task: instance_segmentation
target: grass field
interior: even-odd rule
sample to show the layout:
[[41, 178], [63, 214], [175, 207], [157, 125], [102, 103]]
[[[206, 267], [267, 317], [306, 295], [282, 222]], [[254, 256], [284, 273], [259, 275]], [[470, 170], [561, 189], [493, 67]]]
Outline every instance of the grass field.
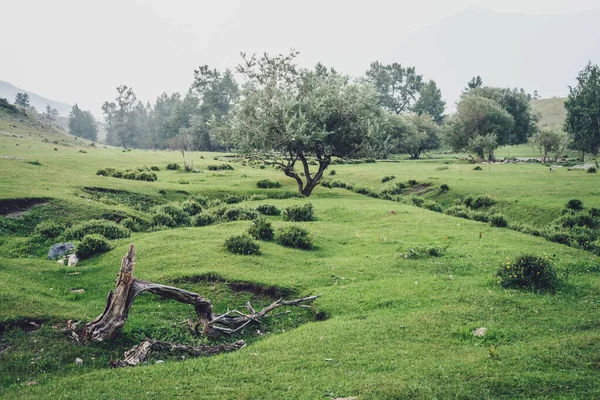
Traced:
[[[592, 253], [489, 224], [453, 217], [400, 202], [373, 198], [347, 190], [318, 187], [309, 199], [287, 196], [295, 191], [295, 183], [278, 171], [242, 165], [223, 154], [194, 153], [189, 156], [200, 173], [165, 170], [167, 163], [182, 162], [180, 152], [129, 151], [89, 144], [16, 121], [0, 120], [0, 200], [38, 198], [46, 200], [16, 219], [1, 218], [0, 243], [0, 320], [6, 328], [0, 340], [0, 398], [162, 399], [166, 398], [321, 399], [356, 396], [360, 399], [600, 398], [600, 259]], [[44, 257], [52, 241], [39, 241], [32, 233], [39, 220], [50, 219], [66, 225], [93, 218], [152, 220], [143, 203], [182, 201], [199, 194], [212, 200], [234, 195], [246, 198], [237, 207], [271, 204], [281, 208], [312, 202], [316, 220], [294, 223], [312, 232], [316, 246], [311, 250], [286, 249], [274, 242], [260, 242], [261, 256], [230, 255], [221, 246], [227, 237], [245, 232], [251, 221], [222, 222], [206, 226], [133, 232], [129, 238], [113, 240], [114, 249], [66, 268]], [[436, 159], [331, 166], [337, 180], [379, 191], [398, 181], [412, 180], [450, 186], [448, 192], [430, 191], [422, 196], [448, 208], [467, 195], [491, 195], [498, 201], [495, 207], [510, 220], [543, 227], [559, 216], [569, 198], [581, 199], [587, 208], [600, 206], [598, 175], [560, 168], [553, 172], [538, 164], [483, 165], [480, 171], [451, 155], [435, 155]], [[72, 320], [87, 322], [101, 313], [129, 242], [138, 248], [136, 277], [165, 284], [176, 284], [213, 300], [217, 312], [242, 307], [248, 299], [259, 306], [273, 301], [273, 291], [286, 297], [320, 294], [312, 310], [291, 309], [291, 313], [248, 328], [236, 336], [211, 339], [191, 336], [181, 322], [193, 315], [191, 307], [144, 294], [136, 302], [121, 335], [115, 342], [83, 346], [72, 341], [52, 325]], [[232, 342], [242, 337], [249, 343], [240, 351], [209, 358], [184, 359], [172, 354], [155, 355], [144, 365], [127, 369], [109, 369], [107, 363], [146, 337], [192, 344]], [[523, 252], [549, 257], [557, 268], [560, 281], [556, 294], [504, 289], [497, 284], [495, 272]], [[155, 183], [97, 176], [96, 171], [104, 167], [130, 168], [159, 165]], [[406, 253], [420, 246], [435, 246], [444, 250], [441, 257], [405, 258]], [[259, 294], [236, 288], [235, 281], [273, 289]], [[281, 189], [257, 189], [257, 180], [270, 179], [283, 183]], [[509, 154], [534, 156], [528, 147], [500, 150]], [[95, 195], [87, 188], [109, 188], [119, 195]], [[232, 164], [233, 170], [207, 171], [209, 164]], [[290, 224], [277, 215], [268, 218], [276, 228]], [[487, 327], [485, 337], [474, 337], [474, 329]], [[383, 176], [395, 175], [397, 179], [381, 184]], [[32, 330], [27, 321], [36, 321], [42, 328]], [[84, 289], [85, 293], [72, 293], [70, 289]], [[222, 279], [201, 280], [211, 275]]]

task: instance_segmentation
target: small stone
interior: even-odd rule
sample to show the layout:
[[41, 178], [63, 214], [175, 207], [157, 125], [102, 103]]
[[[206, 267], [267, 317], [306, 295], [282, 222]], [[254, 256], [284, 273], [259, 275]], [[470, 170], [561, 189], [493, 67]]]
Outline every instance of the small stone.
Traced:
[[76, 266], [79, 260], [76, 254], [71, 254], [68, 258], [67, 265], [71, 267], [72, 266]]
[[476, 337], [481, 337], [485, 336], [486, 332], [487, 332], [487, 328], [483, 327], [481, 327], [474, 330], [473, 335]]
[[156, 359], [155, 364], [164, 364], [164, 360], [157, 360]]
[[83, 289], [70, 289], [69, 292], [72, 293], [85, 293], [85, 290]]
[[37, 382], [35, 381], [30, 381], [26, 383], [26, 386], [30, 386], [37, 385]]
[[76, 358], [75, 360], [75, 364], [78, 365], [83, 365], [83, 360], [80, 358]]

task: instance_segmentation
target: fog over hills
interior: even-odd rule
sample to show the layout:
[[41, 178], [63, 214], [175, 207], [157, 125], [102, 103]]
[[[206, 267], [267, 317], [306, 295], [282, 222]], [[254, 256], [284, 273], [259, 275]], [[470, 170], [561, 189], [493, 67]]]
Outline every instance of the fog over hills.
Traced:
[[531, 93], [536, 89], [542, 97], [565, 97], [568, 93], [568, 85], [574, 85], [578, 71], [582, 70], [588, 61], [600, 63], [600, 9], [578, 15], [531, 15], [493, 12], [482, 8], [474, 7], [442, 20], [424, 29], [412, 33], [384, 58], [384, 62], [398, 62], [404, 65], [414, 65], [425, 78], [436, 80], [451, 109], [469, 79], [479, 74], [486, 85], [507, 87], [522, 87]]
[[14, 103], [16, 94], [19, 93], [27, 93], [29, 97], [30, 103], [39, 113], [44, 112], [47, 105], [49, 105], [57, 110], [61, 116], [68, 116], [73, 106], [62, 102], [48, 99], [37, 94], [14, 86], [8, 82], [0, 81], [0, 98], [6, 98], [9, 102]]

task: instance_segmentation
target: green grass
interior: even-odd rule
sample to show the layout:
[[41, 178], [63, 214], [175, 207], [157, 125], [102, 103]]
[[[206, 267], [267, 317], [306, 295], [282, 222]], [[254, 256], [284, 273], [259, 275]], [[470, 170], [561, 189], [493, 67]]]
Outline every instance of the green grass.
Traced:
[[[372, 198], [341, 189], [317, 188], [310, 199], [291, 198], [241, 202], [239, 206], [274, 205], [281, 209], [310, 202], [314, 205], [315, 221], [295, 223], [313, 234], [316, 247], [310, 251], [286, 248], [274, 242], [261, 242], [261, 256], [232, 255], [221, 247], [226, 238], [246, 232], [251, 221], [236, 221], [205, 226], [132, 233], [131, 238], [114, 240], [115, 249], [69, 268], [43, 258], [50, 244], [29, 238], [36, 221], [52, 217], [66, 223], [119, 213], [149, 220], [148, 209], [137, 205], [142, 201], [181, 201], [194, 194], [215, 198], [295, 191], [295, 182], [272, 168], [259, 169], [232, 162], [233, 171], [205, 171], [209, 165], [229, 162], [224, 154], [190, 153], [199, 174], [165, 170], [168, 162], [182, 162], [178, 152], [123, 151], [114, 148], [88, 147], [82, 154], [76, 142], [65, 146], [42, 142], [40, 136], [11, 137], [18, 124], [0, 136], [0, 154], [40, 161], [41, 167], [13, 159], [0, 159], [0, 199], [34, 197], [51, 199], [11, 222], [12, 231], [0, 235], [0, 322], [12, 323], [26, 319], [44, 321], [41, 329], [28, 333], [16, 328], [5, 333], [0, 344], [0, 398], [236, 398], [311, 399], [357, 396], [361, 399], [442, 398], [599, 398], [600, 322], [597, 306], [600, 301], [600, 259], [590, 253], [484, 223], [460, 219], [405, 204]], [[181, 322], [194, 315], [190, 307], [144, 294], [136, 301], [121, 335], [115, 342], [89, 346], [75, 344], [51, 326], [69, 319], [86, 322], [100, 314], [129, 242], [135, 243], [137, 251], [136, 277], [183, 287], [212, 299], [218, 312], [242, 307], [247, 299], [261, 306], [272, 298], [232, 291], [226, 282], [250, 282], [278, 289], [288, 297], [321, 293], [312, 313], [294, 309], [287, 317], [269, 319], [237, 336], [210, 340], [224, 343], [243, 337], [249, 344], [238, 352], [208, 358], [184, 359], [161, 353], [142, 366], [111, 371], [106, 364], [146, 336], [188, 343], [209, 343], [208, 339], [190, 336]], [[580, 198], [587, 207], [600, 207], [595, 174], [560, 169], [553, 173], [539, 165], [482, 165], [483, 171], [473, 171], [473, 166], [445, 156], [441, 159], [333, 166], [338, 180], [377, 190], [408, 179], [450, 185], [448, 193], [424, 195], [447, 205], [466, 195], [490, 194], [498, 200], [497, 208], [510, 219], [545, 225], [559, 213], [568, 199]], [[562, 280], [556, 295], [501, 289], [494, 275], [507, 259], [525, 252], [550, 256]], [[143, 165], [159, 165], [156, 183], [95, 176], [101, 167], [130, 168]], [[441, 257], [404, 258], [407, 249], [434, 246], [445, 250]], [[257, 190], [256, 181], [270, 179], [282, 182], [282, 189]], [[125, 191], [118, 195], [91, 195], [89, 186]], [[226, 281], [189, 283], [206, 274], [218, 275]], [[276, 229], [287, 224], [281, 216], [266, 217]], [[473, 337], [472, 331], [482, 326], [489, 329], [483, 338]], [[395, 174], [396, 180], [381, 184], [381, 177]], [[73, 364], [76, 356], [85, 360], [82, 367]], [[490, 345], [495, 347], [498, 357], [490, 358]], [[85, 289], [83, 294], [70, 293], [70, 289]], [[159, 356], [166, 363], [154, 365]], [[180, 178], [191, 182], [180, 186]]]

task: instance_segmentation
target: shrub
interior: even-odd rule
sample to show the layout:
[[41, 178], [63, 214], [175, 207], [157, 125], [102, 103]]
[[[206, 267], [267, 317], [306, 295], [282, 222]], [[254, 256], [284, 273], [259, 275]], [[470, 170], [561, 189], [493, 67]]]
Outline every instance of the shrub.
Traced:
[[181, 168], [181, 166], [177, 163], [168, 163], [166, 167], [167, 170], [180, 170]]
[[336, 170], [331, 170], [329, 173], [330, 176], [335, 176], [336, 174]]
[[589, 173], [597, 173], [597, 169], [594, 167], [589, 167], [586, 172]]
[[246, 207], [244, 208], [238, 208], [234, 207], [226, 210], [223, 214], [223, 218], [229, 221], [248, 220], [252, 220], [258, 218], [258, 213], [254, 210]]
[[416, 196], [412, 196], [410, 199], [410, 202], [414, 205], [418, 207], [419, 207], [423, 206], [424, 202], [424, 199], [420, 197]]
[[177, 226], [177, 224], [174, 219], [171, 215], [163, 211], [158, 211], [152, 214], [152, 225], [154, 226], [173, 227]]
[[260, 254], [260, 248], [259, 244], [255, 242], [252, 238], [247, 235], [240, 235], [238, 236], [232, 236], [225, 240], [224, 245], [225, 249], [231, 253], [235, 254], [246, 255], [256, 255]]
[[575, 211], [579, 211], [583, 209], [584, 208], [583, 203], [581, 200], [577, 199], [572, 199], [568, 201], [566, 205], [566, 209], [574, 210]]
[[[190, 216], [179, 204], [175, 203], [170, 203], [163, 205], [154, 207], [152, 211], [154, 213], [165, 213], [171, 216], [176, 226], [190, 226]], [[162, 225], [171, 226], [165, 223]]]
[[187, 184], [191, 183], [189, 181], [182, 178], [183, 179], [181, 179], [177, 182], [180, 184]]
[[408, 259], [412, 259], [428, 257], [442, 257], [445, 253], [444, 249], [438, 246], [415, 246], [417, 247], [409, 248], [407, 253], [400, 254], [402, 255], [400, 256]]
[[476, 171], [480, 171], [482, 170], [481, 166], [477, 166], [472, 169]]
[[428, 200], [429, 201], [425, 201], [422, 205], [422, 207], [428, 209], [432, 211], [438, 212], [442, 212], [442, 207], [438, 203], [434, 201]]
[[482, 211], [473, 211], [469, 213], [469, 215], [470, 219], [481, 222], [486, 222], [486, 223], [490, 221], [490, 214], [486, 212]]
[[193, 199], [189, 199], [191, 200], [184, 201], [181, 205], [182, 208], [188, 215], [193, 216], [198, 214], [202, 212], [202, 207], [199, 202]]
[[128, 217], [129, 218], [125, 218], [119, 222], [122, 225], [131, 231], [139, 231], [139, 225], [135, 219]]
[[467, 208], [463, 206], [457, 205], [458, 206], [453, 206], [447, 209], [444, 213], [451, 216], [462, 218], [469, 219], [469, 213]]
[[70, 240], [82, 240], [84, 236], [88, 235], [97, 234], [101, 235], [108, 239], [116, 239], [130, 237], [130, 230], [123, 226], [112, 221], [100, 220], [90, 220], [75, 225], [68, 229], [65, 233], [66, 238]]
[[207, 167], [209, 171], [226, 170], [234, 170], [234, 169], [231, 165], [227, 164], [222, 164], [218, 165], [208, 165], [208, 167]]
[[508, 226], [508, 222], [504, 216], [500, 214], [495, 214], [490, 217], [489, 222], [491, 226], [504, 228]]
[[470, 206], [471, 208], [476, 209], [492, 206], [496, 204], [496, 200], [492, 197], [491, 197], [487, 195], [483, 196], [479, 196], [475, 198]]
[[412, 179], [407, 181], [410, 186], [414, 186], [418, 184], [418, 182], [416, 180]]
[[443, 192], [445, 192], [449, 190], [449, 186], [447, 184], [443, 184], [440, 186], [440, 190]]
[[157, 175], [153, 172], [145, 170], [140, 171], [139, 169], [129, 170], [123, 171], [113, 168], [106, 168], [99, 170], [96, 174], [100, 176], [119, 178], [133, 180], [139, 180], [148, 181], [152, 182], [157, 180]]
[[250, 196], [248, 200], [253, 201], [260, 201], [268, 199], [269, 197], [263, 194], [254, 194]]
[[239, 203], [243, 201], [243, 198], [233, 195], [229, 195], [223, 200], [228, 204], [235, 204]]
[[267, 204], [263, 204], [256, 207], [256, 211], [264, 215], [275, 216], [277, 216], [281, 214], [281, 210], [275, 206]]
[[307, 203], [303, 205], [297, 205], [286, 208], [283, 212], [283, 216], [284, 220], [297, 222], [304, 221], [309, 221], [313, 220], [314, 215], [314, 211], [313, 207], [311, 203]]
[[282, 183], [268, 179], [264, 179], [257, 182], [256, 185], [258, 188], [262, 188], [266, 189], [271, 188], [280, 188]]
[[207, 197], [200, 195], [194, 195], [192, 198], [192, 200], [196, 201], [198, 203], [203, 207], [206, 207], [208, 203], [209, 199]]
[[111, 250], [112, 247], [109, 240], [103, 236], [99, 234], [91, 234], [89, 235], [85, 235], [83, 238], [76, 246], [75, 252], [79, 258], [83, 259], [91, 256], [95, 254], [99, 254]]
[[157, 172], [161, 170], [160, 169], [158, 166], [154, 165], [150, 167], [150, 170], [153, 171]]
[[65, 230], [64, 226], [61, 225], [53, 221], [47, 220], [49, 221], [43, 221], [38, 224], [35, 229], [35, 232], [39, 234], [45, 238], [52, 239], [57, 237], [61, 235]]
[[277, 242], [283, 246], [301, 249], [310, 249], [313, 247], [314, 243], [312, 236], [308, 231], [302, 228], [295, 226], [286, 226], [278, 229], [276, 237]]
[[248, 231], [248, 232], [254, 239], [261, 240], [272, 240], [274, 236], [274, 231], [272, 227], [271, 223], [263, 218], [258, 218], [253, 221]]
[[192, 220], [192, 225], [198, 227], [211, 225], [215, 220], [213, 216], [209, 214], [203, 213], [196, 215]]
[[392, 175], [390, 176], [386, 176], [382, 178], [381, 183], [385, 183], [392, 180], [396, 178], [396, 176]]
[[536, 290], [550, 290], [554, 292], [558, 282], [556, 270], [547, 257], [540, 257], [528, 254], [524, 254], [513, 260], [507, 259], [506, 263], [497, 271], [496, 275], [501, 286], [505, 288], [525, 289]]

